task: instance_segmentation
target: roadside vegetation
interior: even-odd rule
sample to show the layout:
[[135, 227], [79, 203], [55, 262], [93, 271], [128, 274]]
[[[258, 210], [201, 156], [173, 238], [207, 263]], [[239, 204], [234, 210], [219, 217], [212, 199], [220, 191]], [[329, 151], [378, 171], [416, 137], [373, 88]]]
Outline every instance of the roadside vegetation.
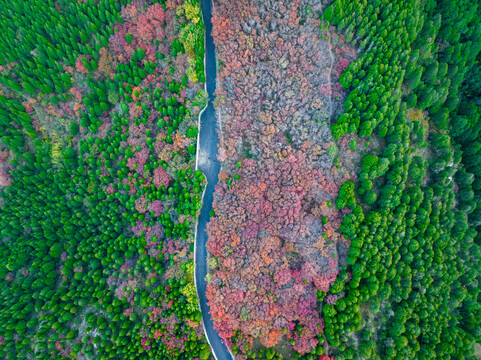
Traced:
[[[213, 32], [219, 63], [219, 84], [215, 101], [223, 120], [219, 154], [222, 167], [216, 187], [208, 241], [210, 274], [207, 295], [215, 328], [238, 359], [394, 359], [474, 359], [481, 340], [480, 271], [481, 247], [481, 108], [481, 8], [476, 0], [321, 0], [215, 0]], [[0, 359], [213, 359], [204, 336], [193, 277], [194, 230], [206, 177], [195, 169], [198, 114], [208, 101], [204, 88], [204, 31], [199, 0], [11, 0], [0, 6], [0, 263]]]
[[207, 359], [211, 357], [209, 345], [205, 342], [193, 279], [194, 231], [205, 181], [203, 174], [195, 170], [198, 113], [207, 100], [203, 88], [204, 27], [198, 0], [177, 1], [105, 0], [97, 1], [22, 1], [5, 2], [0, 9], [3, 36], [0, 40], [0, 161], [0, 357], [7, 359], [152, 359], [156, 358]]
[[[479, 287], [480, 265], [479, 155], [479, 52], [481, 48], [481, 12], [477, 1], [335, 1], [327, 5], [317, 1], [251, 1], [239, 3], [217, 0], [213, 31], [219, 53], [221, 87], [218, 101], [223, 120], [224, 140], [220, 153], [223, 166], [215, 204], [215, 216], [210, 227], [209, 249], [214, 256], [210, 299], [213, 317], [220, 335], [227, 339], [240, 358], [359, 359], [469, 359], [474, 357], [475, 344], [481, 342]], [[331, 131], [322, 130], [326, 120]]]

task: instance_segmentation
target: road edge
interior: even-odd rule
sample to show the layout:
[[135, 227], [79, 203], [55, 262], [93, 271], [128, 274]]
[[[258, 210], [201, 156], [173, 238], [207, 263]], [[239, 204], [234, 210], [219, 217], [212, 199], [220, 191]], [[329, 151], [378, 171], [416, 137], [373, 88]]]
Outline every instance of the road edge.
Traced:
[[[195, 224], [194, 241], [194, 285], [196, 290], [196, 294], [198, 299], [198, 307], [200, 312], [202, 313], [197, 283], [197, 273], [195, 269], [197, 266], [196, 258], [197, 250], [197, 244], [198, 220], [199, 216], [197, 216], [197, 220]], [[204, 108], [199, 112], [198, 119], [198, 127], [196, 155], [196, 160], [195, 169], [197, 172], [198, 168], [200, 141], [201, 117], [208, 106], [210, 99], [209, 99], [206, 104]], [[204, 80], [204, 92], [207, 93], [207, 78], [206, 63], [207, 51], [205, 41], [206, 33], [204, 33]], [[219, 360], [216, 355], [210, 342], [205, 326], [205, 325], [202, 314], [202, 324], [204, 335], [211, 349], [211, 352], [216, 360]], [[203, 192], [201, 198], [201, 209], [202, 209], [204, 198], [205, 193], [208, 185], [207, 179], [204, 175], [206, 181]]]
[[[219, 360], [213, 348], [206, 330], [201, 307], [200, 300], [197, 283], [197, 273], [195, 270], [197, 264], [196, 260], [197, 248], [198, 216], [195, 224], [194, 241], [194, 283], [198, 300], [198, 304], [199, 310], [202, 315], [202, 326], [204, 331], [204, 335], [211, 349], [211, 352], [216, 360]], [[196, 161], [195, 170], [198, 170], [198, 164], [199, 158], [201, 119], [204, 112], [208, 107], [209, 103], [212, 99], [209, 98], [204, 108], [199, 112], [198, 119], [198, 134], [197, 138]], [[208, 95], [207, 88], [207, 79], [206, 62], [207, 56], [206, 41], [206, 31], [204, 34], [204, 79], [205, 77], [204, 86], [204, 92]], [[201, 202], [201, 210], [204, 201], [205, 191], [206, 193], [208, 182], [205, 176], [206, 182], [202, 193]], [[226, 345], [227, 349], [233, 360], [235, 359], [234, 355], [229, 347]], [[212, 7], [213, 9], [215, 6], [213, 1], [211, 1]], [[217, 61], [217, 57], [215, 57], [215, 61]], [[205, 22], [203, 18], [204, 24], [205, 26]], [[204, 15], [202, 12], [202, 16]]]

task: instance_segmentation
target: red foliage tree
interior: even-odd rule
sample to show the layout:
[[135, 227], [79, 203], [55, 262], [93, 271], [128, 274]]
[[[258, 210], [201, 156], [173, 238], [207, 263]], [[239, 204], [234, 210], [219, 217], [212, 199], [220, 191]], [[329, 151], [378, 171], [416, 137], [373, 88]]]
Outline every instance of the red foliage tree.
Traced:
[[79, 55], [76, 61], [76, 70], [81, 73], [88, 74], [88, 70], [85, 67], [82, 61], [82, 58], [88, 60], [93, 56], [89, 55]]
[[[316, 290], [328, 291], [337, 276], [339, 263], [330, 261], [336, 253], [340, 213], [325, 204], [337, 196], [335, 183], [341, 183], [346, 172], [336, 168], [328, 149], [334, 144], [326, 121], [334, 110], [333, 89], [336, 73], [345, 69], [349, 62], [346, 57], [335, 65], [328, 50], [340, 44], [332, 44], [334, 37], [322, 37], [319, 20], [314, 16], [321, 4], [313, 6], [312, 12], [301, 22], [297, 0], [248, 0], [240, 2], [219, 0], [214, 10], [213, 34], [222, 66], [217, 97], [221, 99], [222, 127], [219, 159], [222, 163], [222, 170], [214, 197], [215, 215], [208, 225], [208, 250], [218, 259], [207, 294], [215, 327], [223, 338], [228, 338], [232, 331], [240, 331], [249, 343], [257, 335], [265, 346], [274, 346], [283, 335], [294, 340], [296, 352], [306, 353], [317, 345], [317, 334], [324, 327], [316, 307]], [[303, 328], [302, 338], [294, 334], [294, 323]], [[322, 217], [329, 218], [328, 224], [323, 224]]]
[[163, 168], [161, 165], [154, 170], [154, 178], [153, 182], [156, 187], [160, 188], [162, 184], [166, 189], [171, 179], [169, 175], [167, 173]]

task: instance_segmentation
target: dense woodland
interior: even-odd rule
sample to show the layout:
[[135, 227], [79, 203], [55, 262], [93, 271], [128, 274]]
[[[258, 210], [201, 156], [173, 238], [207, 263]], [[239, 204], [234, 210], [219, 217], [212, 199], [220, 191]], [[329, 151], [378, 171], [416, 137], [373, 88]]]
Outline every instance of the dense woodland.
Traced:
[[197, 115], [207, 102], [203, 87], [204, 28], [198, 1], [144, 1], [140, 0], [54, 1], [19, 0], [6, 2], [0, 7], [2, 38], [0, 42], [0, 133], [2, 144], [0, 150], [0, 230], [0, 358], [11, 359], [177, 359], [210, 359], [210, 349], [205, 341], [193, 278], [193, 252], [194, 230], [205, 180], [203, 174], [195, 170]]
[[[211, 313], [220, 336], [226, 339], [240, 359], [251, 355], [255, 337], [268, 349], [287, 340], [297, 353], [304, 354], [313, 350], [322, 356], [323, 348], [319, 341], [323, 323], [317, 304], [319, 293], [326, 293], [335, 280], [340, 268], [339, 259], [346, 259], [347, 242], [338, 235], [343, 213], [333, 206], [339, 189], [337, 185], [351, 178], [352, 160], [357, 155], [350, 149], [351, 143], [335, 144], [329, 128], [330, 117], [334, 118], [344, 96], [341, 86], [331, 87], [331, 73], [338, 74], [356, 58], [356, 50], [329, 32], [323, 39], [318, 11], [322, 11], [321, 3], [308, 9], [295, 3], [290, 4], [264, 0], [241, 2], [222, 1], [216, 4], [213, 21], [213, 35], [216, 42], [220, 65], [219, 72], [221, 86], [216, 92], [222, 124], [220, 158], [222, 165], [214, 203], [215, 216], [209, 224], [208, 248], [211, 253], [212, 280], [207, 289]], [[341, 154], [339, 159], [334, 159], [336, 153]]]
[[[475, 87], [468, 80], [471, 72], [477, 74], [477, 61], [481, 47], [481, 11], [477, 1], [400, 1], [387, 3], [381, 8], [365, 3], [356, 3], [356, 13], [336, 1], [324, 15], [324, 20], [359, 43], [362, 54], [340, 77], [340, 84], [351, 92], [345, 106], [346, 113], [332, 127], [334, 137], [340, 138], [347, 131], [358, 131], [360, 135], [381, 137], [384, 141], [383, 151], [364, 156], [353, 196], [363, 209], [363, 216], [351, 215], [345, 217], [341, 229], [351, 241], [346, 272], [352, 279], [346, 284], [340, 284], [330, 291], [344, 296], [337, 303], [323, 307], [327, 343], [335, 349], [336, 359], [369, 358], [394, 359], [410, 358], [429, 359], [473, 359], [475, 343], [481, 340], [481, 310], [479, 298], [480, 248], [478, 199], [480, 180], [477, 168], [478, 104]], [[379, 164], [387, 159], [389, 167], [384, 177], [378, 177]], [[377, 200], [367, 207], [369, 190], [377, 193]], [[341, 207], [350, 204], [341, 192], [338, 199]], [[373, 181], [373, 186], [366, 190], [364, 181]]]
[[[213, 32], [218, 58], [218, 87], [215, 100], [219, 117], [221, 170], [215, 196], [208, 241], [210, 274], [207, 295], [215, 328], [238, 359], [476, 359], [475, 345], [481, 343], [480, 277], [481, 273], [481, 119], [481, 8], [476, 0], [338, 0], [328, 3], [317, 0], [215, 0]], [[204, 27], [198, 0], [12, 0], [0, 6], [0, 228], [0, 359], [212, 359], [204, 334], [193, 277], [194, 230], [206, 177], [195, 169], [198, 115], [208, 99], [204, 90]]]
[[[209, 295], [212, 315], [221, 336], [226, 338], [239, 358], [267, 358], [404, 359], [474, 359], [475, 344], [481, 341], [479, 285], [481, 251], [479, 195], [481, 190], [479, 127], [480, 85], [479, 53], [481, 49], [481, 11], [477, 1], [381, 1], [336, 1], [328, 6], [317, 1], [255, 1], [233, 2], [221, 0], [215, 2], [214, 35], [219, 54], [221, 85], [218, 98], [223, 134], [220, 153], [223, 169], [215, 197], [215, 217], [211, 224], [209, 244], [213, 272]], [[326, 119], [331, 125], [329, 135], [322, 135]], [[310, 240], [320, 234], [325, 237], [325, 242]], [[336, 101], [343, 101], [342, 114], [337, 110]], [[320, 277], [328, 281], [326, 291], [319, 282]], [[332, 160], [328, 162], [322, 149], [327, 149]], [[329, 193], [336, 188], [334, 201]], [[324, 260], [330, 267], [320, 267]]]

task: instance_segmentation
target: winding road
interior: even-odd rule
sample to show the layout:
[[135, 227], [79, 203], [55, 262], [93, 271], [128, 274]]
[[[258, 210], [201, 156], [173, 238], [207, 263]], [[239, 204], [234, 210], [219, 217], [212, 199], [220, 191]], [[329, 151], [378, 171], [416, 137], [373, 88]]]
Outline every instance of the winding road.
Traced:
[[206, 244], [207, 236], [205, 231], [206, 225], [210, 218], [209, 214], [212, 208], [214, 188], [217, 182], [220, 169], [220, 164], [217, 158], [217, 146], [219, 139], [216, 127], [216, 116], [213, 104], [214, 94], [216, 86], [216, 65], [215, 48], [211, 33], [212, 29], [211, 0], [201, 0], [202, 10], [206, 33], [205, 38], [205, 62], [206, 86], [210, 101], [200, 116], [200, 129], [198, 141], [197, 159], [196, 168], [202, 171], [206, 177], [207, 186], [204, 192], [202, 206], [196, 230], [195, 257], [195, 281], [201, 309], [205, 333], [214, 355], [217, 360], [228, 360], [234, 358], [214, 329], [212, 320], [207, 303], [206, 292], [207, 256]]

